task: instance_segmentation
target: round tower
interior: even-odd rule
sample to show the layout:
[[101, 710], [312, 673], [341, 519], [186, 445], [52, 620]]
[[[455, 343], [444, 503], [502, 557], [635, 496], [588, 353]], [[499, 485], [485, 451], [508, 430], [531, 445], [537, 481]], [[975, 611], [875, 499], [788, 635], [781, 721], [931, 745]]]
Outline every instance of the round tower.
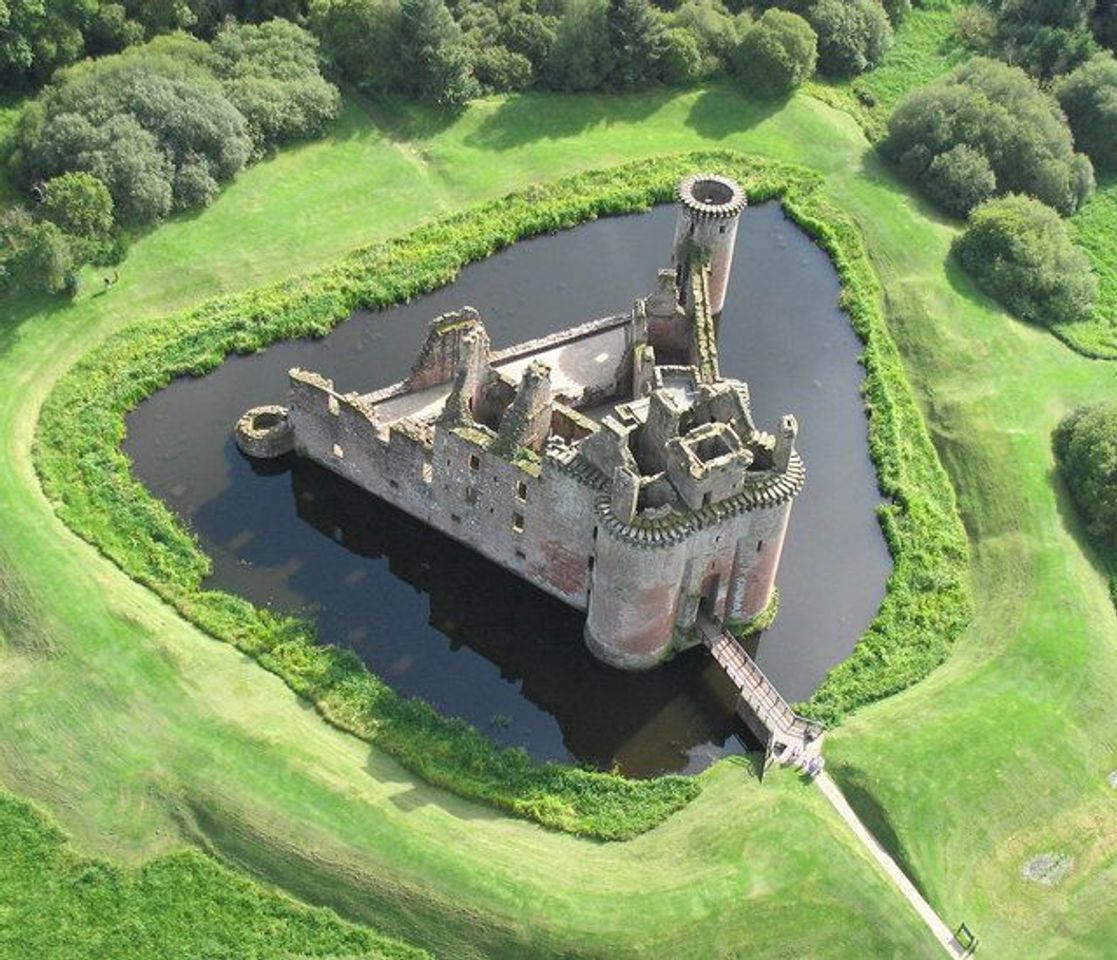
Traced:
[[716, 316], [723, 308], [740, 216], [748, 202], [743, 190], [734, 180], [715, 174], [696, 174], [681, 180], [677, 190], [679, 212], [676, 228], [673, 258], [680, 290], [686, 291], [691, 265], [708, 264], [710, 268], [709, 291], [711, 309]]

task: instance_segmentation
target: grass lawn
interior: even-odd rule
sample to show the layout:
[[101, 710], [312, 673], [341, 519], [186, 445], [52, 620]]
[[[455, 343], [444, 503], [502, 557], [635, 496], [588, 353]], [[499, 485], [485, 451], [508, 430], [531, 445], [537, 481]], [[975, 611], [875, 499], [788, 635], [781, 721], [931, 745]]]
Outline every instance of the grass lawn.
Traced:
[[253, 957], [263, 960], [289, 960], [293, 957], [359, 956], [368, 960], [421, 960], [431, 955], [382, 939], [325, 911], [299, 905], [231, 872], [196, 852], [185, 851], [154, 860], [140, 870], [129, 870], [77, 856], [66, 847], [63, 836], [22, 803], [0, 793], [0, 832], [6, 841], [0, 865], [0, 889], [4, 922], [0, 924], [0, 955], [14, 957], [86, 960], [91, 957], [127, 956], [131, 960], [175, 956], [178, 960]]
[[[786, 773], [757, 784], [741, 765], [728, 761], [708, 772], [702, 796], [665, 825], [629, 843], [603, 845], [554, 834], [432, 790], [365, 745], [327, 727], [275, 678], [192, 629], [63, 528], [40, 493], [29, 460], [37, 411], [56, 377], [89, 348], [130, 321], [326, 263], [352, 246], [393, 235], [444, 212], [561, 174], [672, 150], [726, 146], [805, 164], [825, 174], [829, 194], [859, 222], [884, 285], [889, 319], [958, 494], [974, 549], [978, 617], [947, 665], [915, 689], [860, 713], [830, 738], [830, 765], [948, 922], [969, 921], [990, 957], [1100, 956], [1117, 932], [1117, 797], [1104, 778], [1115, 766], [1117, 627], [1104, 580], [1051, 473], [1049, 431], [1068, 407], [1112, 388], [1117, 369], [1076, 356], [1052, 336], [1011, 320], [944, 263], [955, 228], [903, 189], [878, 162], [854, 119], [804, 95], [772, 108], [718, 88], [698, 92], [483, 100], [451, 123], [404, 110], [377, 110], [374, 123], [351, 101], [330, 139], [285, 153], [245, 173], [208, 211], [163, 226], [136, 243], [111, 293], [70, 304], [23, 301], [0, 304], [0, 543], [7, 572], [0, 584], [8, 646], [0, 662], [0, 783], [50, 809], [83, 851], [135, 865], [190, 841], [295, 894], [447, 956], [933, 956], [938, 950], [814, 792]], [[1046, 851], [1075, 857], [1067, 877], [1050, 888], [1021, 879], [1023, 863]]]

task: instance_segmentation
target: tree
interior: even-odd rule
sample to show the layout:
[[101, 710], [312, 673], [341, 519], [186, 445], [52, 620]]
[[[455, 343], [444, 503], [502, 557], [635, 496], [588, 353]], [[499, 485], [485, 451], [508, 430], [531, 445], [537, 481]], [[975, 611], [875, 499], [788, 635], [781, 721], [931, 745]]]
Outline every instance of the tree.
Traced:
[[537, 13], [521, 11], [512, 15], [502, 26], [502, 35], [503, 44], [508, 50], [526, 57], [531, 63], [534, 71], [538, 74], [547, 60], [554, 43], [558, 18]]
[[86, 172], [71, 172], [55, 177], [46, 183], [42, 207], [44, 216], [61, 228], [66, 233], [90, 240], [101, 240], [108, 236], [114, 224], [113, 215], [113, 200], [106, 185], [96, 177]]
[[[898, 163], [908, 176], [925, 187], [930, 169], [936, 158], [962, 143], [983, 157], [994, 175], [997, 193], [1022, 193], [1032, 195], [1066, 215], [1072, 213], [1093, 189], [1093, 171], [1087, 156], [1075, 152], [1069, 128], [1059, 106], [1022, 70], [984, 58], [973, 58], [940, 79], [909, 94], [892, 113], [881, 149], [886, 156]], [[936, 173], [942, 186], [945, 162], [941, 161]]]
[[1022, 319], [1045, 325], [1074, 322], [1088, 318], [1092, 313], [1097, 299], [1098, 285], [1087, 254], [1072, 244], [1064, 223], [1052, 209], [1031, 197], [1010, 195], [986, 201], [972, 212], [966, 229], [954, 242], [952, 252], [978, 285]]
[[1045, 80], [1073, 69], [1091, 56], [1097, 48], [1090, 29], [1090, 20], [1095, 0], [1002, 0], [996, 13], [995, 47], [1001, 57], [1011, 64], [1020, 66], [1035, 77]]
[[813, 73], [817, 59], [817, 38], [813, 29], [803, 18], [793, 13], [773, 8], [766, 11], [755, 25], [746, 32], [734, 56], [734, 68], [744, 91], [768, 98], [783, 96], [791, 92]]
[[76, 268], [75, 259], [68, 239], [57, 225], [49, 221], [42, 221], [32, 227], [27, 236], [18, 267], [20, 277], [30, 288], [49, 293], [59, 293], [67, 289], [77, 289], [73, 276]]
[[659, 13], [645, 0], [609, 0], [607, 21], [612, 64], [606, 79], [609, 85], [620, 90], [638, 89], [659, 76], [659, 65], [665, 28]]
[[573, 91], [580, 91], [598, 89], [610, 74], [613, 64], [613, 57], [608, 26], [608, 8], [606, 0], [566, 0], [563, 13], [556, 30], [555, 40], [545, 68], [545, 75], [548, 85], [554, 89]]
[[703, 59], [697, 39], [686, 29], [674, 27], [665, 31], [662, 38], [659, 62], [660, 78], [664, 83], [672, 85], [684, 85], [692, 82], [703, 75]]
[[1096, 56], [1056, 84], [1054, 90], [1056, 98], [1066, 115], [1077, 147], [1088, 155], [1097, 169], [1109, 172], [1117, 171], [1117, 60], [1108, 52]]
[[1117, 536], [1117, 403], [1106, 402], [1073, 410], [1058, 425], [1053, 436], [1053, 446], [1060, 473], [1074, 501], [1083, 514], [1089, 531], [1093, 536], [1112, 544]]
[[472, 70], [469, 53], [462, 39], [462, 32], [442, 0], [401, 0], [397, 39], [399, 61], [404, 71], [401, 80], [401, 89], [435, 103], [458, 107], [477, 94], [478, 88]]
[[320, 41], [325, 60], [335, 73], [364, 89], [379, 90], [395, 89], [399, 84], [401, 68], [396, 41], [399, 30], [399, 5], [391, 0], [311, 0], [309, 15], [310, 30]]
[[295, 140], [320, 135], [338, 112], [340, 99], [337, 89], [322, 77], [319, 68], [318, 41], [305, 30], [285, 20], [272, 20], [258, 26], [227, 24], [217, 35], [211, 45], [214, 69], [228, 98], [246, 119], [249, 133], [258, 152]]
[[695, 38], [702, 58], [701, 75], [708, 76], [727, 68], [735, 53], [741, 38], [751, 25], [751, 20], [748, 14], [732, 16], [719, 0], [685, 0], [670, 17], [672, 27], [684, 29]]
[[882, 6], [875, 0], [816, 0], [806, 8], [804, 16], [817, 35], [818, 49], [818, 66], [821, 72], [837, 77], [853, 76], [877, 66], [892, 42], [892, 28]]

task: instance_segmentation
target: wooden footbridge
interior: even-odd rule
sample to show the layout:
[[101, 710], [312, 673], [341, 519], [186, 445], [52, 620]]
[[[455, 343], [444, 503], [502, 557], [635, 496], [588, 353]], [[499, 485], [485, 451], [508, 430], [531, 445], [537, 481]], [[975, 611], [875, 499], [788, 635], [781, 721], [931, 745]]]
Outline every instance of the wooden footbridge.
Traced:
[[820, 752], [824, 731], [823, 724], [808, 719], [795, 712], [735, 637], [721, 626], [702, 616], [698, 622], [698, 630], [703, 642], [738, 690], [737, 713], [766, 747], [765, 770], [771, 762], [804, 762]]

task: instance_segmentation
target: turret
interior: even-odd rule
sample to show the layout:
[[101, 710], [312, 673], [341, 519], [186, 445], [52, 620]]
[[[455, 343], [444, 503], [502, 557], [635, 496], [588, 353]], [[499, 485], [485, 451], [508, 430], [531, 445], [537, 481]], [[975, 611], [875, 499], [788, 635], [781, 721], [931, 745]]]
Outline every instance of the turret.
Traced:
[[689, 308], [690, 289], [689, 276], [693, 269], [708, 265], [710, 272], [709, 287], [711, 312], [716, 316], [723, 309], [739, 221], [747, 202], [743, 189], [733, 180], [715, 174], [698, 174], [686, 178], [679, 184], [677, 195], [679, 210], [674, 243], [673, 262], [676, 272], [680, 303]]

